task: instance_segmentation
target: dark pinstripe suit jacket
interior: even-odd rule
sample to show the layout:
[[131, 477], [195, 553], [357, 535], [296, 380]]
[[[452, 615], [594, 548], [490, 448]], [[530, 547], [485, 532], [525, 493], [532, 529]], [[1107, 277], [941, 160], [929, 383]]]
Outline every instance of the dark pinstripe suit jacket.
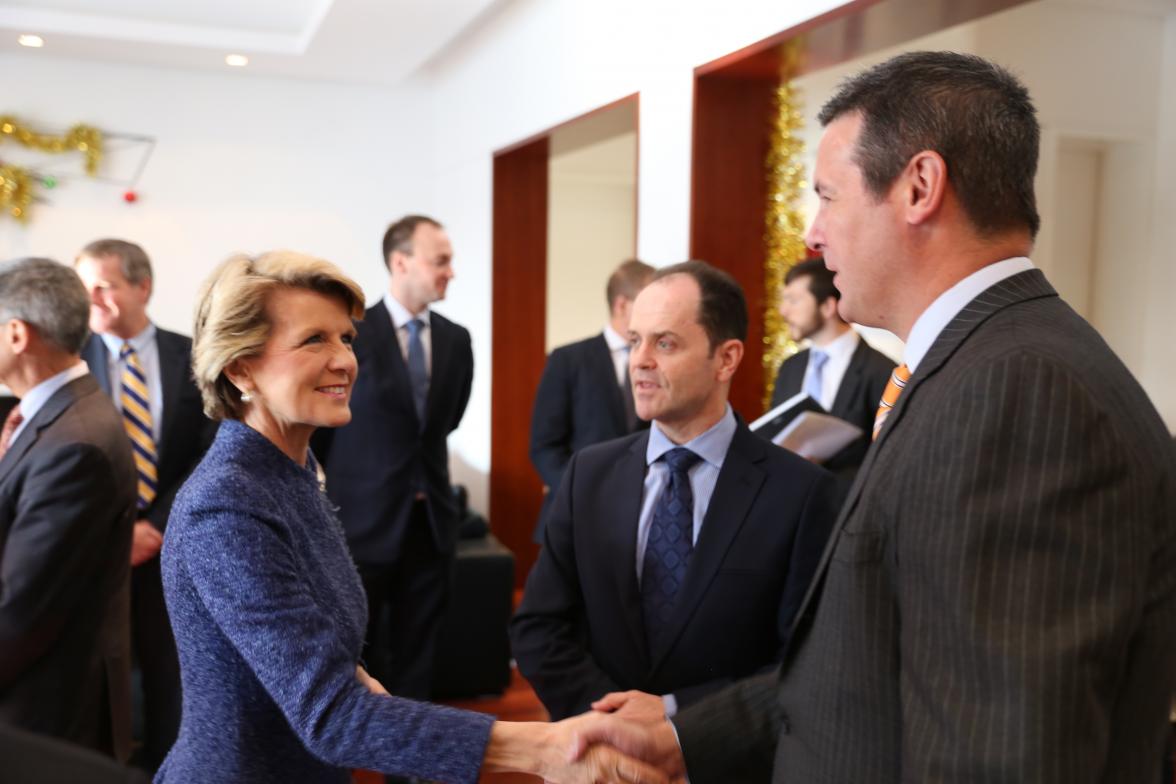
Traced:
[[1144, 393], [1094, 330], [1061, 301], [1038, 270], [1007, 278], [975, 299], [949, 324], [921, 363], [862, 467], [797, 622], [780, 674], [743, 682], [675, 718], [692, 784], [746, 780], [802, 782], [1153, 782], [1176, 677], [1176, 471], [1165, 427]]

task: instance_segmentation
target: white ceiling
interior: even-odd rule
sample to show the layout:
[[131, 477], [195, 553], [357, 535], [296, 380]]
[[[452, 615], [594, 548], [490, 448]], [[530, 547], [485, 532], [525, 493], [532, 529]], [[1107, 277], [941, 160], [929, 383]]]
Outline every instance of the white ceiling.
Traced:
[[[494, 8], [510, 0], [198, 0], [0, 0], [0, 52], [34, 51], [45, 56], [108, 61], [150, 66], [202, 69], [349, 82], [395, 84], [441, 54], [450, 43], [484, 19]], [[40, 35], [46, 40], [42, 50], [30, 50], [17, 44], [17, 36], [28, 32]], [[244, 69], [229, 69], [223, 58], [230, 53], [247, 54], [251, 63]]]

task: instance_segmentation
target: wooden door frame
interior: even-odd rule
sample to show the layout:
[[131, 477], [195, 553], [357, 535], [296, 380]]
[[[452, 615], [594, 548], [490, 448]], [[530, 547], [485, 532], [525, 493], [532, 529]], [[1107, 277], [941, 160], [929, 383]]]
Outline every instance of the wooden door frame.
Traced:
[[[515, 583], [521, 588], [539, 549], [531, 538], [543, 499], [543, 485], [529, 460], [529, 432], [535, 392], [546, 360], [546, 305], [550, 139], [557, 130], [628, 103], [633, 106], [639, 156], [639, 94], [634, 93], [554, 126], [496, 151], [493, 158], [491, 405], [491, 436], [489, 518], [492, 531], [515, 555]], [[636, 250], [637, 189], [641, 187], [635, 173], [634, 216], [634, 255]]]

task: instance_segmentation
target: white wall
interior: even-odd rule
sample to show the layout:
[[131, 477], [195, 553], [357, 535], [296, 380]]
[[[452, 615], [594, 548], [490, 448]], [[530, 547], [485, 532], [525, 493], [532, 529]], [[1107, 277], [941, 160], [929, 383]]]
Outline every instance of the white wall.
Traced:
[[[843, 77], [900, 52], [918, 49], [947, 49], [977, 53], [1010, 68], [1026, 83], [1036, 104], [1044, 134], [1036, 186], [1043, 226], [1033, 255], [1035, 263], [1058, 284], [1060, 292], [1077, 296], [1076, 308], [1093, 323], [1144, 386], [1172, 429], [1176, 429], [1176, 363], [1171, 346], [1176, 334], [1172, 248], [1176, 247], [1172, 217], [1176, 212], [1172, 180], [1176, 174], [1176, 52], [1175, 13], [1129, 11], [1070, 0], [1042, 0], [937, 33], [796, 80], [805, 97], [807, 167], [811, 174], [820, 128], [815, 115]], [[1096, 194], [1072, 192], [1083, 176], [1066, 166], [1075, 147], [1100, 150]], [[897, 338], [866, 329], [869, 339], [889, 354], [900, 350]], [[1059, 216], [1070, 216], [1094, 209], [1098, 225], [1070, 225]], [[1094, 240], [1087, 256], [1071, 256], [1076, 241]], [[816, 211], [816, 198], [810, 191], [802, 207], [809, 219]], [[1097, 201], [1092, 207], [1079, 204], [1088, 197]]]
[[471, 504], [484, 505], [488, 479], [490, 444], [491, 165], [494, 151], [635, 92], [640, 92], [637, 257], [656, 265], [684, 260], [688, 254], [693, 68], [843, 4], [842, 0], [745, 0], [682, 2], [659, 0], [635, 3], [618, 0], [520, 0], [503, 5], [486, 24], [421, 79], [433, 101], [433, 206], [450, 228], [458, 257], [459, 278], [450, 291], [457, 318], [473, 331], [477, 367], [471, 401], [462, 426], [450, 441], [462, 461], [454, 470], [471, 488]]
[[605, 290], [608, 278], [618, 264], [634, 254], [636, 222], [636, 132], [630, 131], [580, 148], [552, 155], [549, 168], [546, 351], [599, 332], [609, 316]]
[[[154, 261], [157, 284], [149, 312], [160, 325], [190, 334], [195, 292], [212, 267], [235, 251], [257, 252], [284, 246], [333, 260], [360, 282], [369, 296], [380, 296], [386, 284], [379, 251], [383, 231], [391, 220], [420, 206], [427, 160], [421, 153], [428, 130], [421, 125], [424, 101], [412, 87], [395, 90], [252, 77], [235, 72], [223, 75], [57, 60], [36, 53], [0, 55], [0, 72], [6, 73], [2, 111], [11, 112], [32, 126], [59, 129], [81, 121], [105, 129], [156, 137], [157, 143], [137, 189], [141, 200], [129, 205], [122, 200], [123, 187], [73, 176], [48, 193], [53, 204], [35, 206], [27, 226], [0, 218], [0, 258], [43, 254], [69, 263], [84, 244], [101, 236], [117, 236], [141, 243]], [[123, 174], [135, 150], [113, 151], [104, 172]], [[0, 147], [0, 155], [13, 160], [21, 151], [15, 144]], [[67, 169], [81, 174], [80, 158]]]

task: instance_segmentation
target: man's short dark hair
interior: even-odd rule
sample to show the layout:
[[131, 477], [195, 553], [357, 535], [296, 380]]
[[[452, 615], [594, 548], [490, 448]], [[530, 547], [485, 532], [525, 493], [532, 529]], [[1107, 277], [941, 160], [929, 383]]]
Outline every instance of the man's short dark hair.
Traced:
[[946, 161], [948, 178], [974, 228], [983, 236], [1025, 228], [1035, 237], [1040, 225], [1033, 186], [1038, 160], [1040, 129], [1027, 88], [1010, 72], [978, 56], [948, 52], [915, 52], [902, 54], [846, 80], [817, 116], [823, 127], [841, 116], [859, 112], [864, 120], [854, 156], [870, 193], [880, 200], [913, 156], [924, 149], [936, 152]]
[[744, 293], [740, 285], [730, 274], [703, 261], [692, 260], [658, 269], [650, 282], [655, 282], [674, 275], [688, 275], [696, 281], [700, 290], [698, 322], [707, 334], [711, 353], [722, 342], [732, 339], [746, 341], [748, 326], [748, 312]]
[[418, 225], [424, 223], [439, 229], [443, 228], [442, 224], [432, 218], [421, 215], [408, 215], [391, 224], [386, 231], [382, 241], [383, 261], [386, 267], [390, 270], [390, 256], [393, 251], [399, 251], [408, 255], [412, 255], [412, 238]]
[[807, 278], [808, 288], [819, 306], [831, 297], [839, 301], [842, 295], [833, 283], [834, 273], [826, 267], [823, 258], [816, 258], [802, 261], [797, 263], [790, 268], [785, 277], [785, 286], [801, 278]]
[[153, 272], [149, 258], [141, 246], [125, 240], [110, 238], [106, 238], [93, 241], [84, 247], [77, 258], [87, 256], [96, 259], [111, 257], [118, 259], [123, 276], [129, 283], [137, 285], [144, 281], [153, 281]]
[[622, 263], [609, 277], [606, 288], [607, 303], [610, 310], [617, 297], [623, 296], [630, 300], [634, 300], [640, 291], [650, 281], [655, 272], [655, 268], [634, 258]]

